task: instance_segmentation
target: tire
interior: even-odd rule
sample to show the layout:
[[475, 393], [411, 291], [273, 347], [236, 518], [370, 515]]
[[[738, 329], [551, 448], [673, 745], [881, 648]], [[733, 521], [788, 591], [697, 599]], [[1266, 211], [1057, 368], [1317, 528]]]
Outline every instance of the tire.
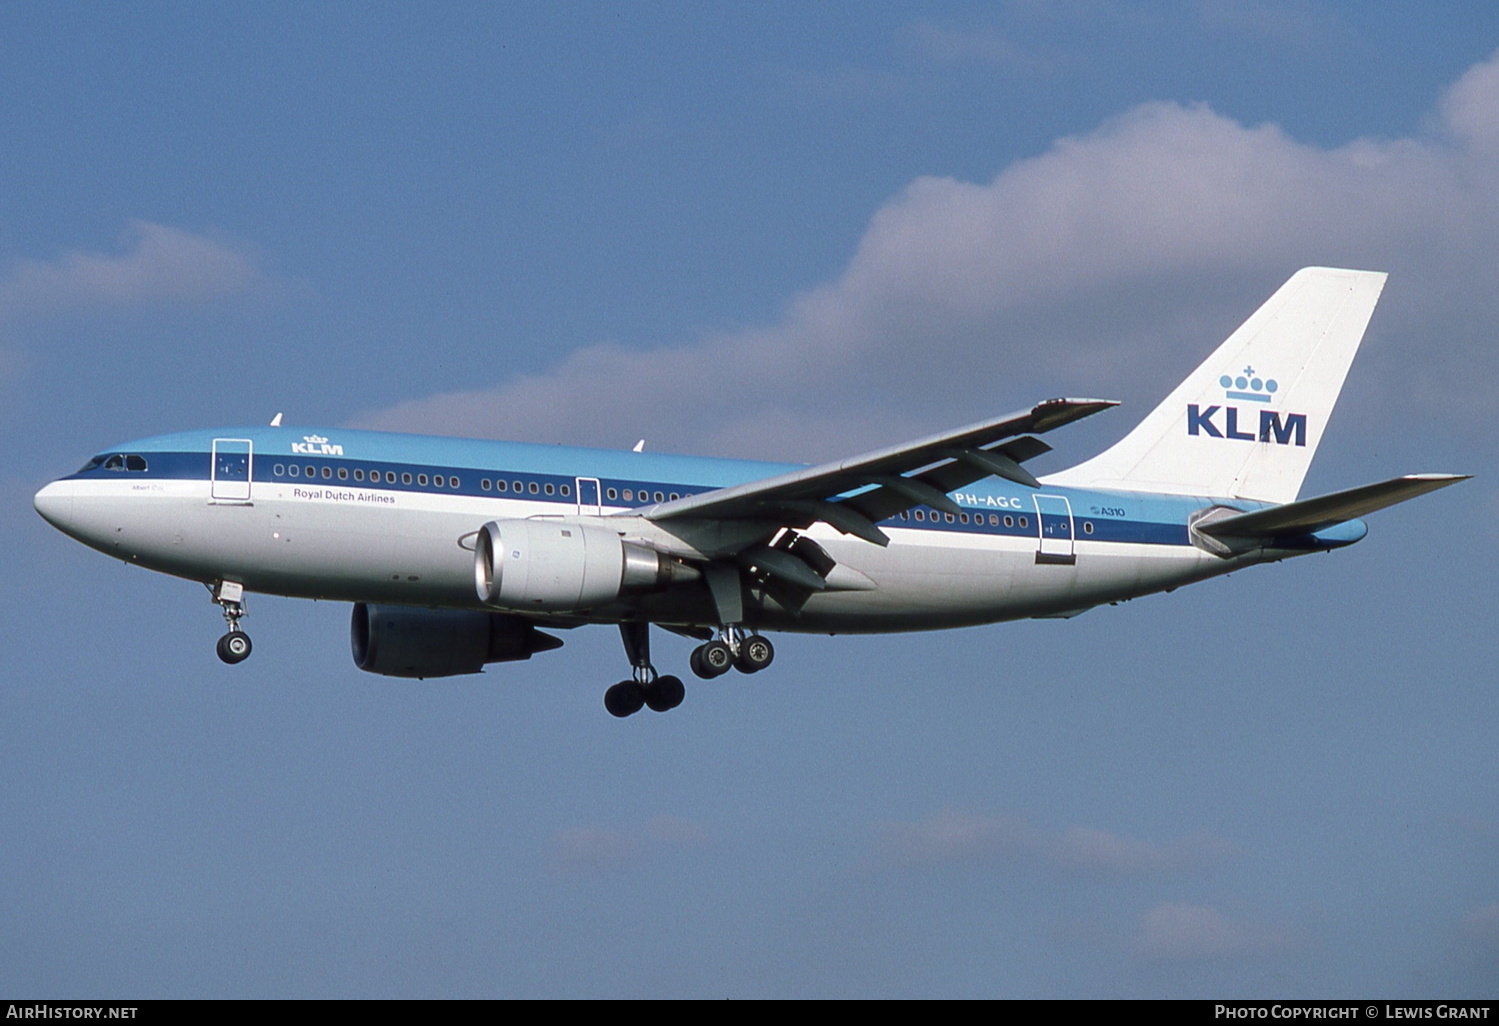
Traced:
[[650, 688], [645, 691], [645, 704], [655, 712], [664, 712], [675, 708], [681, 704], [685, 696], [685, 686], [679, 678], [671, 675], [666, 675], [658, 678]]
[[759, 635], [752, 635], [741, 642], [739, 655], [735, 662], [735, 667], [746, 674], [758, 672], [768, 667], [774, 659], [774, 648], [769, 640]]
[[604, 701], [607, 712], [618, 718], [625, 718], [639, 711], [645, 703], [645, 691], [633, 681], [622, 681], [606, 690]]
[[237, 664], [248, 658], [252, 650], [252, 643], [250, 637], [242, 631], [232, 631], [222, 636], [218, 641], [216, 649], [219, 658], [225, 663], [231, 665]]
[[698, 649], [698, 661], [705, 673], [700, 671], [700, 675], [708, 679], [715, 678], [729, 671], [734, 666], [734, 656], [728, 645], [716, 639], [705, 644]]

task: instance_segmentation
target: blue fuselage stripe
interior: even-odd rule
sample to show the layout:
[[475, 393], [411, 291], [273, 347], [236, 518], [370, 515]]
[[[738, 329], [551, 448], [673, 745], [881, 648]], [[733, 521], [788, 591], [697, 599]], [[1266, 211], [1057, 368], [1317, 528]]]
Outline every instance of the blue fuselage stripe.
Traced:
[[[254, 482], [311, 488], [367, 489], [551, 503], [562, 513], [578, 510], [577, 477], [568, 475], [335, 456], [270, 454], [255, 451], [252, 474]], [[1036, 538], [1038, 512], [1011, 499], [1005, 512], [995, 512], [960, 492], [955, 499], [971, 512], [953, 516], [921, 505], [882, 521], [885, 526], [921, 531]], [[1046, 489], [1046, 493], [1070, 497], [1074, 514], [1072, 532], [1076, 541], [1178, 546], [1191, 545], [1183, 509], [1180, 521], [1085, 514], [1091, 494], [1070, 489]], [[105, 465], [91, 466], [68, 477], [81, 480], [209, 480], [209, 451], [154, 451], [144, 451], [145, 470], [106, 469]], [[585, 480], [599, 480], [599, 502], [607, 508], [630, 508], [713, 490], [723, 484], [586, 475]], [[1047, 512], [1045, 519], [1065, 522], [1067, 518]], [[129, 446], [116, 451], [131, 454]]]

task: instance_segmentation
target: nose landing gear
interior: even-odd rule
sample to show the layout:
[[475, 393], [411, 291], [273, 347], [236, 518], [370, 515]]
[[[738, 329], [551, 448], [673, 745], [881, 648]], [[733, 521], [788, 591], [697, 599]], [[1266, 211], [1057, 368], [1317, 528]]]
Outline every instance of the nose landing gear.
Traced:
[[217, 642], [216, 651], [218, 656], [224, 663], [232, 665], [242, 662], [252, 653], [252, 643], [250, 637], [241, 629], [240, 620], [247, 614], [242, 583], [221, 580], [211, 587], [214, 602], [221, 606], [229, 630]]

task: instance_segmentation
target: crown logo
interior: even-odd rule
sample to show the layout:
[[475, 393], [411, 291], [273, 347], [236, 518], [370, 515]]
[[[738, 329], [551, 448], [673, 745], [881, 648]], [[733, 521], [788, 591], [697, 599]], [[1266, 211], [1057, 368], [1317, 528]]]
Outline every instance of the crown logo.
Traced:
[[324, 444], [330, 440], [326, 437], [315, 435], [310, 436], [304, 436], [304, 441], [310, 444]]
[[1246, 366], [1238, 376], [1225, 374], [1219, 378], [1220, 385], [1226, 390], [1227, 398], [1269, 403], [1279, 386], [1275, 379], [1263, 379], [1257, 376], [1252, 366]]

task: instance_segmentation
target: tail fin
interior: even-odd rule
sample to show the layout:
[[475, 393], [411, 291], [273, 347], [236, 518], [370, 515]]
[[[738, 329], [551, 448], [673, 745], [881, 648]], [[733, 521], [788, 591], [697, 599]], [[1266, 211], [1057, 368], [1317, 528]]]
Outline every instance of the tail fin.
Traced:
[[1324, 268], [1305, 268], [1296, 273], [1124, 439], [1098, 456], [1045, 479], [1046, 483], [1247, 499], [1283, 503], [1295, 500], [1387, 277], [1385, 273]]

